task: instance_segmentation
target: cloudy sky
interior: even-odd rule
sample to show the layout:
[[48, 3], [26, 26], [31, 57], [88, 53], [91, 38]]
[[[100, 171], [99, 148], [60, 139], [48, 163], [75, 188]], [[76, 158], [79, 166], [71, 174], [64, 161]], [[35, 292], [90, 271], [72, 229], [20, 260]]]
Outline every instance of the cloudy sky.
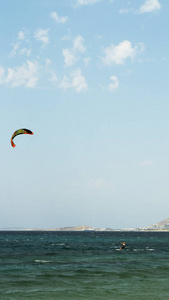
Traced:
[[[26, 1], [18, 0], [0, 0], [0, 118], [1, 125], [0, 196], [0, 228], [52, 228], [68, 226], [85, 225], [116, 228], [147, 226], [169, 217], [169, 98], [168, 85], [169, 63], [169, 49], [168, 26], [169, 2], [162, 0], [49, 0]], [[16, 148], [11, 148], [10, 139], [14, 131], [20, 128], [28, 128], [34, 132], [33, 136], [19, 136], [15, 138]]]

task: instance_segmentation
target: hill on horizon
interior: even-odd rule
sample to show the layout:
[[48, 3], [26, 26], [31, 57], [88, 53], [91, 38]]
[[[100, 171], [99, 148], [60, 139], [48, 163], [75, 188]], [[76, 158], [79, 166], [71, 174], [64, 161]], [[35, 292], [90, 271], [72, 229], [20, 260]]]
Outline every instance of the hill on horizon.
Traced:
[[147, 230], [145, 229], [150, 230], [169, 230], [169, 218], [166, 219], [158, 223], [154, 224], [150, 226], [144, 227], [141, 229]]

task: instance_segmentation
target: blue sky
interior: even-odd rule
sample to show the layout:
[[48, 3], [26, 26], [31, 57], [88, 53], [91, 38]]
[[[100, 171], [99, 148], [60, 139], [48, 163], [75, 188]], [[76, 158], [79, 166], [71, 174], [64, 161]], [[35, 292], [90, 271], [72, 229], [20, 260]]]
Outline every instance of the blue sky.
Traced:
[[[0, 228], [18, 227], [23, 228], [52, 228], [81, 225], [88, 225], [96, 227], [127, 228], [151, 225], [169, 217], [169, 187], [168, 183], [169, 161], [169, 120], [168, 116], [169, 102], [168, 81], [169, 59], [168, 19], [169, 7], [168, 1], [152, 0], [127, 1], [121, 0], [69, 0], [1, 1], [0, 18], [0, 84], [1, 156], [0, 191], [1, 197]], [[20, 128], [28, 128], [34, 132], [33, 136], [19, 136], [15, 138], [16, 148], [11, 148], [10, 139], [14, 131]]]

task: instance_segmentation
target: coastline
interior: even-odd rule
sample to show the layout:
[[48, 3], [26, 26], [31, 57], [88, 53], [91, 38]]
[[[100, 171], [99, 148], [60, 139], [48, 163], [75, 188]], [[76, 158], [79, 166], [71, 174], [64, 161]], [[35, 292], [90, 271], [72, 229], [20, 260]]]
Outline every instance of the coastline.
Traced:
[[85, 225], [72, 226], [68, 227], [56, 228], [41, 229], [37, 228], [4, 228], [0, 229], [0, 231], [56, 231], [60, 232], [73, 231], [80, 232], [84, 231], [100, 232], [132, 232], [130, 231], [137, 232], [168, 232], [169, 230], [169, 218], [158, 223], [148, 226], [144, 227], [132, 228], [122, 228], [118, 229], [106, 228], [96, 228], [91, 226]]
[[168, 228], [164, 229], [160, 228], [154, 228], [151, 226], [150, 226], [151, 228], [128, 228], [117, 229], [105, 228], [96, 228], [89, 226], [76, 226], [74, 227], [53, 228], [44, 229], [34, 228], [4, 228], [0, 229], [0, 233], [2, 231], [32, 231], [39, 232], [37, 231], [56, 232], [97, 232], [169, 232], [169, 230]]

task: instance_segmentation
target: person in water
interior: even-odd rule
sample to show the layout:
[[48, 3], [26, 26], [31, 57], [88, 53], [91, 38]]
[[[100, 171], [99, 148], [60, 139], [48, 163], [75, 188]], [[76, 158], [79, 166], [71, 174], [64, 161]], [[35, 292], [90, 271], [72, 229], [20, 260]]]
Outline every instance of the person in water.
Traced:
[[123, 246], [119, 249], [121, 250], [125, 248], [125, 242], [121, 243], [119, 243]]

